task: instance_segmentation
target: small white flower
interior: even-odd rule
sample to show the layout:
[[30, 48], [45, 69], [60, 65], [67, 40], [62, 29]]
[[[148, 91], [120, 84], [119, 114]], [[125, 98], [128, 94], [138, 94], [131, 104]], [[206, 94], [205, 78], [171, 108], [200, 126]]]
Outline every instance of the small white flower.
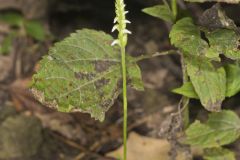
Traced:
[[119, 46], [120, 42], [117, 38], [117, 40], [114, 40], [111, 44], [111, 46], [113, 46], [117, 44], [118, 44]]
[[115, 17], [114, 19], [114, 23], [113, 21], [114, 25], [118, 20], [118, 17]]
[[128, 34], [132, 34], [132, 32], [126, 29], [124, 29], [123, 33]]
[[130, 24], [132, 23], [128, 20], [124, 20], [124, 23], [129, 24]]
[[116, 25], [114, 25], [111, 32], [115, 32], [113, 31], [118, 30], [119, 26], [117, 23]]

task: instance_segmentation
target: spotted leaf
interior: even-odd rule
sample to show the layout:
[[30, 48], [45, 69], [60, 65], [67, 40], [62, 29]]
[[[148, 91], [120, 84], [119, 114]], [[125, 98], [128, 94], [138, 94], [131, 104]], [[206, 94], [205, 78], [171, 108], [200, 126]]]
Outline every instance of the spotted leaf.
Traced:
[[[45, 56], [40, 63], [40, 69], [37, 74], [33, 78], [33, 87], [44, 94], [46, 101], [55, 102], [58, 104], [56, 108], [60, 111], [68, 112], [73, 111], [80, 111], [90, 113], [93, 118], [103, 121], [105, 113], [113, 104], [115, 100], [121, 91], [122, 82], [121, 65], [121, 56], [119, 47], [117, 46], [112, 47], [111, 45], [113, 38], [105, 33], [87, 29], [83, 29], [74, 33], [69, 37], [58, 43], [50, 50], [49, 55]], [[131, 58], [131, 62], [128, 62], [127, 66], [128, 70], [128, 79], [131, 86], [137, 86], [136, 89], [142, 89], [141, 76], [139, 69], [133, 58]]]
[[226, 75], [225, 71], [223, 67], [215, 67], [211, 62], [204, 58], [198, 57], [186, 57], [185, 60], [186, 65], [188, 74], [196, 92], [200, 99], [202, 105], [209, 111], [220, 111], [222, 102], [225, 98], [226, 88]]

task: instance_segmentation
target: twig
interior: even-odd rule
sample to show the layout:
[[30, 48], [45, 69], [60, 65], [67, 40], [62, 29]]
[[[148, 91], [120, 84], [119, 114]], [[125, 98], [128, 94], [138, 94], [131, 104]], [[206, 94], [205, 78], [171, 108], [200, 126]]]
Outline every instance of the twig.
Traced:
[[164, 56], [170, 54], [179, 54], [179, 51], [177, 50], [166, 50], [168, 51], [158, 52], [157, 52], [151, 55], [142, 55], [134, 59], [133, 61], [136, 62], [147, 59], [149, 59], [160, 56]]

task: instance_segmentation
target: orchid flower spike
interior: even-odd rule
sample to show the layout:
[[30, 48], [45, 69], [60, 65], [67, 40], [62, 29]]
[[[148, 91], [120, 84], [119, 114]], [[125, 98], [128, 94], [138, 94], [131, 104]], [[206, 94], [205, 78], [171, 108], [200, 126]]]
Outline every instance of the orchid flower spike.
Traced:
[[128, 12], [129, 11], [125, 11], [125, 7], [124, 0], [116, 0], [115, 5], [116, 11], [116, 17], [114, 19], [114, 24], [115, 24], [112, 29], [112, 32], [116, 31], [117, 29], [118, 33], [118, 39], [113, 41], [112, 46], [117, 44], [118, 45], [121, 47], [125, 48], [125, 47], [127, 43], [127, 34], [131, 34], [131, 33], [126, 27], [127, 24], [131, 23], [130, 21], [126, 19], [126, 15]]

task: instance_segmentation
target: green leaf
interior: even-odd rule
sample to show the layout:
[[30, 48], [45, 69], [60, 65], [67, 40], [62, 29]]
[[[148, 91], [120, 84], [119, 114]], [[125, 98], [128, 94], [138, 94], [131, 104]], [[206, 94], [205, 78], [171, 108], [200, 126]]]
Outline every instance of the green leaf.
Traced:
[[20, 14], [12, 12], [8, 13], [1, 13], [0, 16], [0, 21], [1, 21], [13, 26], [17, 26], [20, 27], [22, 25], [23, 21], [23, 16]]
[[205, 124], [203, 124], [199, 121], [197, 120], [192, 124], [191, 124], [189, 128], [186, 131], [187, 138], [186, 139], [184, 142], [184, 143], [189, 144], [193, 146], [197, 146], [205, 148], [212, 147], [218, 147], [220, 144], [217, 143], [215, 137], [216, 139], [216, 131]]
[[208, 2], [219, 2], [232, 3], [238, 4], [240, 1], [240, 0], [186, 0], [184, 1], [193, 2], [201, 2], [199, 3]]
[[185, 54], [198, 55], [203, 55], [208, 47], [208, 46], [207, 42], [202, 39], [201, 38], [200, 34], [200, 30], [194, 25], [192, 19], [187, 17], [180, 20], [174, 25], [170, 33], [170, 39], [172, 44], [183, 51]]
[[240, 90], [240, 67], [237, 65], [229, 64], [226, 66], [225, 67], [227, 78], [227, 85], [226, 96], [229, 97], [233, 96], [239, 92]]
[[[214, 112], [210, 114], [209, 113], [209, 118], [207, 122], [207, 125], [214, 129], [219, 130], [217, 129], [224, 130], [225, 133], [225, 130], [233, 130], [236, 132], [229, 132], [233, 134], [230, 138], [231, 138], [235, 139], [233, 141], [237, 138], [234, 137], [238, 137], [240, 133], [240, 120], [238, 116], [235, 112], [228, 110], [224, 110], [220, 112]], [[224, 137], [221, 138], [223, 139], [220, 139], [224, 141]]]
[[30, 20], [32, 21], [26, 21], [24, 22], [26, 33], [33, 38], [39, 41], [43, 41], [45, 38], [45, 34], [46, 36], [45, 30], [43, 26], [43, 24], [42, 24], [38, 21]]
[[[144, 86], [141, 76], [141, 71], [138, 65], [136, 64], [134, 64], [128, 63], [129, 66], [133, 65], [133, 66], [128, 68], [127, 72], [131, 87], [136, 89], [137, 90], [143, 91], [144, 90]], [[132, 59], [131, 57], [132, 61], [134, 61], [133, 57]], [[131, 62], [131, 60], [128, 61]]]
[[223, 54], [227, 57], [233, 59], [240, 59], [240, 52], [238, 48], [239, 44], [240, 36], [234, 30], [224, 29], [218, 29], [211, 32], [206, 32], [205, 34], [209, 41], [210, 47], [206, 54], [206, 56], [212, 58], [217, 57], [220, 55], [218, 54]]
[[6, 55], [11, 52], [11, 50], [13, 46], [12, 47], [12, 42], [14, 38], [16, 35], [16, 33], [14, 32], [10, 33], [4, 38], [4, 39], [0, 45], [0, 54]]
[[187, 68], [187, 72], [193, 85], [196, 92], [200, 99], [202, 105], [209, 111], [220, 111], [222, 102], [225, 98], [226, 88], [226, 75], [225, 71], [223, 67], [218, 68], [214, 67], [212, 63], [204, 58], [192, 57], [187, 57], [186, 56], [185, 61]]
[[190, 126], [186, 131], [187, 138], [186, 139], [185, 143], [195, 146], [206, 148], [218, 147], [224, 145], [229, 144], [233, 142], [239, 138], [240, 134], [240, 120], [238, 116], [233, 112], [231, 111], [223, 110], [222, 112], [212, 113], [209, 116], [209, 118], [206, 124], [203, 124], [199, 122], [201, 121], [196, 121], [192, 124]]
[[[67, 112], [70, 111], [80, 111], [88, 113], [93, 117], [103, 122], [105, 113], [113, 104], [115, 100], [121, 91], [122, 82], [121, 61], [121, 56], [119, 46], [112, 47], [111, 45], [113, 38], [105, 33], [87, 29], [83, 29], [73, 34], [69, 37], [58, 43], [50, 50], [49, 55], [44, 57], [40, 64], [41, 67], [37, 74], [33, 77], [34, 82], [32, 86], [43, 93], [47, 101], [54, 101], [58, 103], [58, 110]], [[128, 63], [127, 66], [128, 74], [133, 74], [132, 76], [128, 75], [129, 79], [128, 79], [132, 86], [137, 86], [137, 90], [142, 87], [138, 84], [141, 79], [141, 75], [139, 69], [136, 65], [135, 61], [132, 61], [132, 63]]]
[[216, 148], [206, 149], [204, 151], [204, 160], [236, 160], [235, 157], [235, 156], [234, 152], [231, 151], [227, 149], [219, 147], [220, 148]]
[[172, 24], [175, 20], [175, 18], [167, 2], [165, 2], [164, 5], [154, 5], [156, 6], [146, 8], [142, 10], [143, 12], [152, 16], [155, 17], [159, 18], [165, 20], [163, 21], [172, 22]]
[[189, 98], [199, 99], [199, 98], [195, 90], [194, 89], [194, 88], [191, 82], [187, 82], [183, 84], [180, 88], [177, 88], [173, 90], [171, 91], [178, 94], [180, 94]]
[[214, 67], [209, 58], [204, 58], [206, 53], [209, 49], [207, 42], [202, 39], [201, 40], [200, 31], [193, 23], [192, 18], [183, 18], [174, 25], [172, 30], [170, 34], [171, 43], [182, 50], [185, 55], [185, 61], [187, 68], [187, 72], [193, 85], [196, 92], [199, 97], [202, 104], [207, 110], [212, 111], [219, 111], [221, 108], [221, 102], [225, 99], [226, 85], [226, 78], [225, 71], [223, 67], [218, 68]]
[[12, 26], [23, 27], [28, 35], [37, 40], [42, 41], [44, 40], [46, 35], [45, 30], [43, 26], [39, 21], [31, 20], [24, 20], [23, 16], [20, 14], [12, 12], [8, 13], [2, 14], [0, 16], [0, 21], [4, 22]]

